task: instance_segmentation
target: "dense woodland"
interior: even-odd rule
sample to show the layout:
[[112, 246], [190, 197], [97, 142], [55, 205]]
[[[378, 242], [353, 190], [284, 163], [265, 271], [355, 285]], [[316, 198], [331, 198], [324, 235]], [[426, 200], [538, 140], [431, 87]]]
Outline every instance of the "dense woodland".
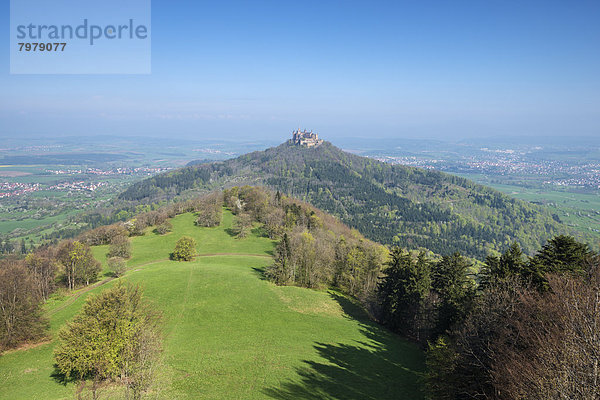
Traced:
[[298, 147], [288, 142], [274, 148], [252, 153], [227, 161], [194, 165], [151, 178], [133, 185], [118, 197], [129, 204], [158, 202], [196, 192], [246, 183], [252, 185], [261, 184], [307, 202], [337, 217], [372, 240], [387, 245], [394, 245], [409, 249], [426, 249], [441, 255], [459, 251], [466, 256], [482, 259], [491, 253], [498, 253], [513, 242], [518, 242], [527, 254], [531, 254], [549, 239], [558, 234], [571, 234], [569, 228], [561, 224], [558, 218], [536, 205], [513, 199], [497, 191], [474, 183], [466, 179], [439, 172], [383, 163], [375, 160], [346, 153], [326, 142], [317, 148]]
[[484, 268], [477, 278], [479, 285], [468, 274], [468, 261], [457, 253], [436, 262], [428, 261], [423, 254], [413, 257], [400, 249], [393, 249], [392, 257], [378, 288], [380, 321], [399, 333], [420, 343], [427, 348], [427, 388], [432, 399], [591, 399], [600, 397], [600, 332], [597, 328], [600, 321], [600, 263], [598, 254], [592, 252], [586, 244], [580, 243], [568, 236], [557, 236], [549, 241], [532, 257], [526, 258], [517, 244], [512, 244], [500, 257], [488, 257]]
[[[251, 232], [269, 237], [277, 242], [272, 263], [264, 272], [266, 278], [280, 285], [293, 285], [316, 289], [334, 289], [356, 298], [377, 321], [422, 346], [427, 352], [427, 388], [431, 399], [514, 399], [533, 398], [556, 399], [588, 399], [600, 396], [600, 335], [596, 328], [600, 322], [600, 265], [598, 255], [572, 237], [561, 235], [551, 238], [531, 256], [526, 256], [517, 242], [507, 245], [503, 253], [480, 259], [484, 266], [480, 273], [473, 274], [473, 261], [450, 248], [439, 257], [423, 251], [417, 252], [399, 246], [385, 247], [369, 240], [334, 217], [306, 203], [283, 194], [249, 186], [234, 187], [133, 215], [125, 221], [86, 231], [74, 239], [36, 250], [22, 259], [10, 258], [0, 261], [0, 350], [10, 349], [23, 343], [43, 340], [48, 334], [41, 306], [56, 290], [69, 291], [92, 284], [99, 279], [100, 267], [89, 246], [108, 245], [108, 262], [116, 278], [125, 272], [127, 258], [131, 256], [130, 237], [145, 234], [152, 229], [159, 235], [172, 230], [169, 219], [181, 213], [195, 212], [197, 227], [219, 226], [224, 206], [233, 211], [235, 218], [231, 234], [243, 239]], [[60, 332], [61, 345], [55, 353], [58, 371], [67, 378], [93, 381], [92, 391], [103, 380], [120, 380], [135, 397], [148, 387], [160, 347], [159, 318], [143, 305], [139, 288], [117, 286], [114, 290], [90, 299], [79, 316]], [[172, 259], [182, 261], [193, 260], [196, 245], [183, 236], [173, 250]], [[123, 332], [126, 336], [104, 340], [113, 334], [101, 327], [129, 323], [119, 319], [123, 312], [131, 316], [135, 329]], [[111, 356], [90, 364], [89, 359], [100, 354], [94, 350], [103, 346]], [[88, 330], [88, 322], [96, 319], [101, 314], [107, 325], [95, 325], [98, 331]], [[94, 346], [77, 345], [84, 334], [93, 336], [85, 340]], [[119, 343], [119, 349], [110, 348], [111, 342]]]

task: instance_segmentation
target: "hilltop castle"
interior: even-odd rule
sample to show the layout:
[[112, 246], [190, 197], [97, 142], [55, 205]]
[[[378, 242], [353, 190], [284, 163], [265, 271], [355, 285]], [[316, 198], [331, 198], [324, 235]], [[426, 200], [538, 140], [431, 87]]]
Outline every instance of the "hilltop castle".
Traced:
[[292, 136], [293, 143], [300, 146], [315, 147], [323, 143], [323, 140], [318, 138], [318, 134], [311, 131], [310, 132], [305, 130], [301, 131], [300, 129], [293, 131]]

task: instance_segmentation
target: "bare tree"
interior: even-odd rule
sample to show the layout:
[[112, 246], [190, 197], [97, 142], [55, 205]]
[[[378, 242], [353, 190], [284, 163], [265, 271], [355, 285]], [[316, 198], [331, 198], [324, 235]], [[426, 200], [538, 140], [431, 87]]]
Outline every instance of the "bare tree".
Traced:
[[18, 261], [2, 260], [0, 264], [0, 349], [13, 347], [24, 341], [37, 339], [43, 336], [47, 325], [41, 314], [41, 297], [34, 279], [22, 262]]
[[28, 270], [30, 271], [38, 289], [40, 297], [44, 300], [47, 300], [54, 289], [54, 282], [57, 271], [57, 264], [52, 250], [48, 249], [44, 249], [28, 255], [25, 259], [25, 264]]
[[514, 322], [507, 326], [503, 336], [508, 339], [496, 344], [497, 358], [494, 367], [494, 375], [498, 388], [504, 398], [515, 399], [530, 398], [557, 399], [581, 399], [591, 400], [600, 399], [600, 372], [599, 368], [600, 352], [600, 267], [596, 266], [586, 279], [569, 276], [552, 276], [548, 278], [549, 292], [543, 295], [529, 292], [523, 293], [515, 314]]

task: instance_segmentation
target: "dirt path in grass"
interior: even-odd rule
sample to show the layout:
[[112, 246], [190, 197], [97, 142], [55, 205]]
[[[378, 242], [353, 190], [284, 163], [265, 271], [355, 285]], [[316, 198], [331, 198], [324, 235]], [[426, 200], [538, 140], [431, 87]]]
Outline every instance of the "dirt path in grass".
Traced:
[[[75, 293], [71, 294], [65, 302], [53, 310], [48, 311], [48, 316], [51, 316], [64, 309], [72, 304], [83, 295], [93, 289], [103, 285], [115, 279], [114, 277], [107, 277], [107, 278], [81, 289]], [[270, 258], [273, 256], [267, 255], [244, 253], [209, 253], [205, 254], [197, 254], [196, 257], [234, 256], [235, 256]], [[5, 354], [12, 352], [27, 350], [52, 342], [48, 340], [44, 340], [36, 343], [27, 343], [16, 348], [8, 350], [0, 354]], [[136, 271], [147, 266], [163, 262], [170, 260], [166, 258], [149, 262], [134, 266], [128, 269], [128, 271]], [[192, 270], [190, 270], [190, 276], [189, 276], [180, 317], [183, 315], [184, 310], [191, 284], [192, 278]], [[172, 329], [171, 333], [175, 330], [176, 326]]]
[[181, 305], [181, 309], [177, 316], [175, 320], [176, 321], [174, 325], [167, 336], [167, 337], [171, 337], [174, 333], [182, 320], [187, 306], [190, 290], [192, 285], [192, 281], [194, 268], [190, 268], [188, 279], [183, 299], [180, 304]]
[[[51, 316], [72, 304], [80, 297], [84, 294], [95, 288], [103, 285], [115, 279], [114, 277], [109, 277], [100, 281], [81, 289], [76, 293], [70, 296], [70, 297], [65, 303], [47, 313]], [[270, 258], [273, 256], [267, 255], [244, 253], [209, 253], [205, 254], [197, 254], [196, 257], [232, 256], [257, 257], [266, 258]], [[170, 260], [168, 259], [160, 259], [131, 267], [128, 271], [135, 271], [141, 268], [151, 265]]]
[[84, 288], [80, 290], [76, 293], [71, 295], [70, 298], [58, 307], [48, 312], [48, 315], [51, 316], [67, 307], [75, 302], [82, 295], [97, 287], [109, 282], [116, 278], [108, 277], [101, 281], [95, 283]]
[[269, 255], [256, 254], [246, 253], [208, 253], [206, 254], [199, 254], [195, 256], [197, 257], [201, 257], [222, 256], [236, 256], [255, 257], [270, 258], [273, 256]]
[[53, 341], [46, 339], [42, 340], [42, 341], [34, 343], [25, 343], [17, 347], [12, 349], [6, 350], [4, 352], [0, 352], [0, 355], [4, 355], [20, 351], [29, 350], [44, 345], [51, 343]]
[[[109, 277], [100, 281], [81, 289], [76, 293], [72, 294], [68, 300], [64, 303], [58, 307], [48, 312], [48, 315], [51, 316], [67, 307], [72, 304], [80, 297], [84, 294], [95, 288], [103, 285], [117, 278], [113, 277]], [[129, 270], [138, 269], [150, 265], [169, 260], [167, 259], [161, 259], [135, 266], [130, 268]]]

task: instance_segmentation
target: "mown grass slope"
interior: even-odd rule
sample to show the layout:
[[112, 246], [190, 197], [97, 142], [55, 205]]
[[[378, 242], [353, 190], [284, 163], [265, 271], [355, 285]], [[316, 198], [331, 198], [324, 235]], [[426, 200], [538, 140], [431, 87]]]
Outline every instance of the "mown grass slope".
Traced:
[[[133, 258], [129, 261], [129, 271], [122, 280], [143, 285], [146, 297], [163, 313], [164, 337], [163, 366], [160, 371], [161, 390], [152, 394], [159, 398], [188, 399], [255, 399], [264, 398], [287, 399], [421, 399], [419, 376], [424, 367], [422, 354], [419, 349], [373, 323], [355, 303], [334, 291], [317, 291], [295, 287], [278, 287], [263, 279], [262, 269], [271, 262], [273, 242], [259, 235], [259, 228], [246, 239], [238, 240], [229, 234], [233, 216], [225, 211], [221, 226], [216, 228], [195, 227], [193, 214], [184, 214], [173, 219], [173, 232], [164, 236], [148, 231], [146, 235], [132, 239]], [[50, 399], [73, 398], [76, 388], [74, 384], [63, 385], [53, 378], [52, 350], [56, 343], [50, 342], [33, 348], [6, 353], [0, 357], [0, 399]], [[114, 284], [114, 279], [94, 288], [61, 298], [57, 297], [46, 305], [53, 334], [77, 313], [87, 296]], [[177, 239], [185, 234], [196, 238], [199, 257], [193, 262], [174, 262], [167, 259]], [[101, 257], [107, 248], [99, 247], [93, 250]]]

